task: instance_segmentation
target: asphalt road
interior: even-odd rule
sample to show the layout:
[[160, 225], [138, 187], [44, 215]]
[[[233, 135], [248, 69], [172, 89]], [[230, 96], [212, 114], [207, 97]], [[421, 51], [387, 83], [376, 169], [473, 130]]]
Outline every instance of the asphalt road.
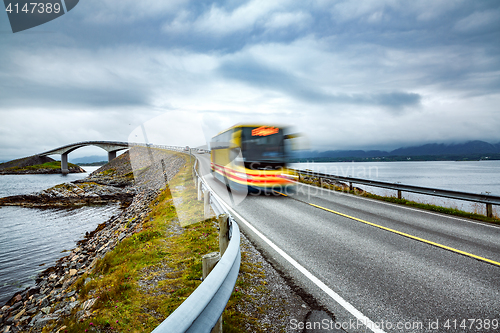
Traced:
[[[254, 226], [250, 228], [241, 220], [240, 227], [294, 283], [314, 298], [316, 302], [335, 315], [337, 327], [342, 326], [346, 332], [500, 332], [500, 266], [494, 263], [500, 261], [500, 228], [495, 226], [358, 197], [338, 192], [323, 190], [305, 185], [298, 185], [296, 193], [286, 196], [248, 196], [232, 207], [238, 216]], [[209, 155], [198, 155], [206, 181], [230, 205], [230, 200], [224, 186], [209, 174]], [[494, 261], [489, 263], [467, 255], [474, 255]], [[293, 264], [282, 255], [289, 255]], [[397, 234], [393, 230], [413, 236]], [[264, 242], [259, 233], [269, 240]], [[342, 216], [330, 211], [348, 215]], [[317, 325], [327, 325], [323, 321]]]

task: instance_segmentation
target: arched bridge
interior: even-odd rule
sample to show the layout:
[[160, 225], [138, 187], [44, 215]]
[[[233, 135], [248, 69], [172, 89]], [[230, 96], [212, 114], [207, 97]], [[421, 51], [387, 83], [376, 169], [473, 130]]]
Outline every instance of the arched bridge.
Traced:
[[125, 149], [129, 149], [129, 143], [125, 142], [103, 141], [85, 141], [71, 144], [51, 150], [38, 154], [39, 156], [43, 156], [59, 154], [61, 155], [61, 168], [63, 173], [68, 173], [68, 154], [73, 151], [79, 148], [86, 146], [96, 146], [102, 148], [108, 152], [108, 161], [110, 161], [116, 157], [116, 152]]

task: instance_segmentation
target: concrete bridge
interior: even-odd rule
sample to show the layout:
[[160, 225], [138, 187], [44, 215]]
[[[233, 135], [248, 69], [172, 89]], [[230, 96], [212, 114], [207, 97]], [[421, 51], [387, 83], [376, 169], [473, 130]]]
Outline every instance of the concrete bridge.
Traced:
[[102, 148], [108, 152], [108, 162], [115, 158], [117, 151], [129, 148], [129, 143], [125, 142], [103, 141], [85, 141], [71, 144], [51, 150], [38, 154], [36, 155], [43, 156], [59, 154], [61, 155], [61, 167], [62, 173], [69, 173], [68, 164], [68, 154], [73, 151], [79, 148], [86, 146], [96, 146]]

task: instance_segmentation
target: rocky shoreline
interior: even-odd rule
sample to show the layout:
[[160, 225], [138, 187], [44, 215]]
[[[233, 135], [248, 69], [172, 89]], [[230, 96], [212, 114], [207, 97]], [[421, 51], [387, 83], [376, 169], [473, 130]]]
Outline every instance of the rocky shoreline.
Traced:
[[130, 203], [135, 193], [135, 189], [130, 187], [122, 188], [118, 188], [114, 186], [98, 184], [93, 182], [83, 182], [79, 184], [71, 183], [64, 183], [38, 193], [25, 195], [19, 195], [0, 198], [0, 206], [46, 207], [47, 208], [64, 207], [97, 204], [104, 204], [115, 201], [119, 201], [125, 203]]
[[[92, 298], [81, 303], [75, 286], [75, 282], [88, 283], [79, 278], [84, 274], [90, 272], [98, 260], [115, 247], [120, 241], [142, 229], [141, 224], [150, 211], [149, 205], [157, 196], [160, 190], [184, 165], [183, 158], [165, 151], [147, 151], [141, 147], [120, 156], [82, 180], [57, 186], [39, 193], [27, 196], [15, 196], [0, 199], [0, 204], [30, 207], [54, 207], [101, 203], [118, 200], [126, 203], [126, 208], [118, 215], [101, 224], [76, 245], [70, 254], [58, 260], [56, 264], [40, 273], [34, 286], [16, 294], [0, 308], [0, 332], [41, 332], [46, 325], [61, 322], [70, 315], [77, 321], [91, 316], [90, 309], [97, 299]], [[54, 332], [64, 332], [65, 327], [56, 325]], [[159, 170], [158, 165], [168, 166]], [[160, 158], [162, 163], [157, 163]]]
[[[148, 150], [143, 148], [120, 156], [93, 173], [85, 179], [73, 182], [68, 191], [74, 193], [81, 184], [92, 183], [102, 186], [111, 186], [121, 191], [130, 191], [133, 195], [131, 202], [121, 213], [110, 218], [84, 237], [69, 254], [58, 260], [54, 266], [47, 269], [38, 275], [35, 285], [21, 292], [16, 293], [7, 303], [0, 308], [0, 333], [14, 332], [59, 333], [74, 332], [66, 326], [87, 321], [87, 328], [77, 331], [115, 332], [113, 328], [101, 324], [99, 328], [92, 325], [93, 311], [99, 303], [99, 293], [91, 290], [84, 296], [80, 296], [80, 291], [96, 282], [95, 279], [106, 279], [104, 275], [93, 276], [94, 281], [86, 277], [95, 268], [99, 269], [102, 263], [101, 259], [124, 240], [142, 230], [144, 222], [151, 221], [147, 218], [151, 210], [151, 204], [168, 181], [184, 166], [185, 160], [178, 155], [158, 150]], [[296, 332], [289, 324], [291, 319], [305, 320], [315, 315], [326, 315], [321, 307], [314, 302], [309, 302], [311, 298], [275, 269], [246, 238], [242, 236], [242, 258], [253, 267], [248, 273], [239, 272], [250, 276], [249, 284], [238, 291], [251, 295], [248, 301], [237, 304], [237, 312], [247, 313], [253, 324], [245, 322], [240, 323], [242, 329], [252, 327], [259, 332], [269, 331]]]

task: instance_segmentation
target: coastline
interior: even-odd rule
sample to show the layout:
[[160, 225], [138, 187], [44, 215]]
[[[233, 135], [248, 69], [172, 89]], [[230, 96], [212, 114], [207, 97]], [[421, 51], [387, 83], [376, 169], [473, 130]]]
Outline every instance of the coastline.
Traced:
[[[140, 231], [142, 221], [152, 209], [148, 206], [158, 195], [162, 182], [156, 179], [157, 170], [147, 170], [141, 173], [141, 179], [134, 179], [129, 153], [125, 153], [106, 165], [93, 172], [85, 179], [59, 185], [31, 195], [10, 196], [0, 199], [0, 205], [13, 205], [27, 207], [71, 207], [92, 204], [105, 204], [111, 201], [121, 201], [124, 207], [120, 214], [99, 225], [95, 230], [87, 234], [68, 255], [59, 259], [54, 266], [48, 268], [38, 275], [35, 285], [13, 295], [0, 309], [0, 332], [39, 332], [50, 322], [56, 322], [73, 313], [75, 308], [80, 309], [75, 314], [80, 320], [90, 316], [89, 310], [93, 302], [80, 303], [78, 294], [73, 287], [79, 278], [92, 270], [98, 260], [114, 248], [124, 239]], [[171, 179], [184, 164], [184, 159], [165, 152], [155, 152], [159, 155], [171, 159], [170, 167], [165, 176]], [[147, 154], [139, 148], [131, 153], [139, 160], [147, 163]]]
[[[78, 242], [73, 250], [39, 275], [35, 285], [15, 294], [0, 310], [0, 332], [50, 332], [54, 333], [71, 332], [149, 332], [173, 311], [201, 282], [201, 254], [211, 252], [218, 247], [218, 232], [212, 218], [181, 228], [174, 202], [180, 198], [172, 198], [167, 183], [174, 189], [189, 192], [183, 199], [187, 207], [194, 207], [196, 191], [191, 181], [183, 182], [170, 181], [178, 173], [187, 179], [191, 176], [188, 159], [182, 154], [163, 151], [143, 150], [130, 153], [132, 162], [120, 160], [107, 164], [84, 179], [72, 183], [78, 185], [88, 182], [108, 185], [112, 183], [123, 191], [133, 191], [133, 200], [122, 212], [104, 222]], [[323, 308], [296, 286], [264, 254], [242, 235], [242, 261], [237, 283], [224, 313], [224, 329], [236, 332], [244, 331], [261, 332], [295, 332], [290, 323], [294, 320], [303, 320], [323, 312]], [[163, 167], [147, 167], [153, 158], [157, 163]], [[133, 168], [133, 185], [126, 185], [132, 178], [130, 173]]]

